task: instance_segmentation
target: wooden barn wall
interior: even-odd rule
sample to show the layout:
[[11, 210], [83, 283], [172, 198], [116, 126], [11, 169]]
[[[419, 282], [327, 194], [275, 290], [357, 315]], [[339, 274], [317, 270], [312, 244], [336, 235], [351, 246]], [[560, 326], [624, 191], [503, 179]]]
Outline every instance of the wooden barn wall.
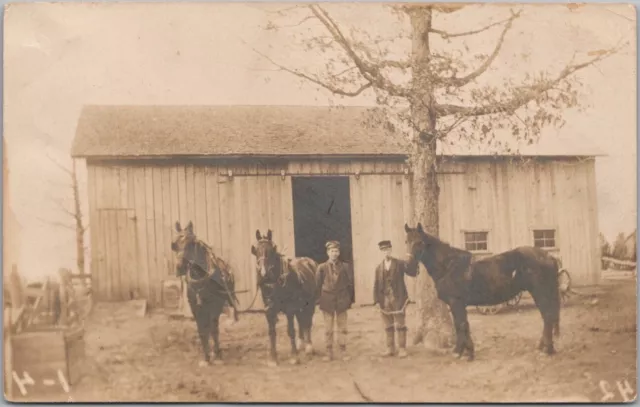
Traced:
[[[128, 300], [134, 290], [153, 304], [161, 302], [161, 281], [175, 276], [175, 264], [170, 244], [174, 236], [176, 219], [185, 225], [191, 220], [197, 236], [211, 245], [217, 254], [229, 262], [237, 276], [237, 290], [250, 290], [238, 296], [242, 307], [248, 306], [255, 293], [255, 261], [249, 250], [255, 239], [256, 228], [264, 232], [270, 227], [274, 233], [274, 239], [280, 247], [294, 249], [293, 212], [291, 197], [291, 178], [281, 179], [278, 171], [255, 167], [242, 169], [219, 166], [173, 165], [168, 166], [148, 165], [129, 166], [101, 164], [89, 164], [90, 217], [92, 238], [92, 273], [95, 277], [95, 288], [98, 298], [106, 300]], [[229, 169], [244, 176], [225, 177]], [[254, 307], [261, 307], [259, 295]]]
[[[173, 278], [175, 267], [170, 246], [176, 219], [184, 225], [192, 219], [198, 236], [209, 243], [217, 253], [231, 264], [237, 274], [238, 290], [250, 290], [238, 297], [245, 308], [255, 293], [255, 261], [249, 250], [255, 239], [255, 229], [272, 229], [275, 241], [289, 256], [294, 253], [293, 207], [290, 175], [345, 175], [350, 179], [354, 260], [358, 303], [371, 303], [374, 269], [381, 259], [377, 246], [379, 240], [391, 238], [396, 255], [405, 255], [403, 223], [411, 223], [412, 205], [410, 178], [405, 176], [402, 162], [368, 161], [301, 161], [245, 165], [183, 164], [157, 164], [89, 163], [90, 223], [99, 226], [91, 228], [92, 264], [96, 294], [103, 299], [128, 299], [135, 289], [153, 304], [159, 303], [162, 279]], [[459, 247], [464, 247], [464, 230], [489, 230], [489, 252], [495, 253], [520, 245], [533, 243], [532, 228], [556, 228], [559, 251], [576, 284], [596, 284], [599, 276], [597, 242], [598, 230], [595, 197], [595, 169], [593, 161], [545, 160], [521, 164], [503, 160], [472, 159], [442, 164], [440, 179], [440, 231], [442, 238]], [[415, 279], [406, 278], [412, 293]], [[259, 296], [254, 307], [262, 306]]]
[[521, 245], [533, 245], [533, 229], [556, 229], [556, 245], [566, 268], [570, 270], [573, 282], [581, 285], [598, 284], [600, 273], [598, 247], [598, 227], [594, 160], [568, 159], [531, 160], [527, 162], [503, 160], [468, 160], [448, 163], [443, 169], [444, 174], [440, 176], [440, 234], [443, 239], [458, 247], [464, 248], [464, 231], [488, 231], [488, 254], [494, 254]]

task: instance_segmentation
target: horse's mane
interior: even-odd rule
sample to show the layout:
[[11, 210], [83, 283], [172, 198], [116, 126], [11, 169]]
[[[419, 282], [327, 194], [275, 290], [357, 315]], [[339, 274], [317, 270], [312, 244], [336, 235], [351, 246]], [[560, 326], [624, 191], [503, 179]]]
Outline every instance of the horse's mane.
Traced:
[[438, 244], [439, 248], [443, 249], [449, 254], [463, 254], [468, 256], [472, 256], [472, 253], [470, 251], [456, 247], [440, 239], [439, 237], [422, 232], [422, 237], [423, 241], [428, 242], [434, 242], [434, 241]]
[[231, 269], [228, 263], [216, 255], [212, 247], [205, 242], [201, 240], [196, 238], [195, 243], [204, 249], [207, 255], [208, 266], [209, 270], [213, 270], [216, 268], [227, 274], [232, 274]]

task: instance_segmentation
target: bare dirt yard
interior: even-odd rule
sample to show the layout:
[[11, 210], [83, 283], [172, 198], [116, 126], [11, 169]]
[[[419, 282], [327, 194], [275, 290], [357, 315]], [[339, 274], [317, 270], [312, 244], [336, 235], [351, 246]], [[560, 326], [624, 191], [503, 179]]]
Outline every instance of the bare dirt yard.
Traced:
[[[193, 320], [173, 320], [158, 311], [143, 318], [120, 312], [120, 304], [97, 304], [87, 325], [87, 357], [83, 380], [72, 387], [70, 395], [73, 401], [150, 401], [339, 402], [364, 402], [363, 395], [375, 402], [527, 402], [550, 401], [628, 401], [636, 398], [636, 283], [634, 279], [608, 280], [587, 295], [572, 297], [561, 313], [561, 335], [557, 345], [558, 353], [552, 357], [540, 355], [536, 350], [543, 322], [526, 294], [519, 305], [494, 315], [481, 315], [470, 307], [470, 321], [476, 348], [476, 361], [470, 362], [431, 352], [420, 346], [411, 346], [409, 359], [383, 358], [378, 356], [384, 339], [379, 316], [374, 308], [355, 308], [349, 314], [351, 362], [322, 362], [318, 355], [310, 358], [303, 355], [300, 366], [286, 364], [289, 350], [284, 317], [278, 323], [278, 344], [281, 363], [276, 369], [266, 366], [268, 339], [266, 325], [263, 315], [246, 314], [232, 327], [223, 322], [221, 336], [225, 365], [199, 368], [200, 349]], [[314, 345], [319, 355], [324, 351], [322, 316], [317, 312], [314, 322]]]

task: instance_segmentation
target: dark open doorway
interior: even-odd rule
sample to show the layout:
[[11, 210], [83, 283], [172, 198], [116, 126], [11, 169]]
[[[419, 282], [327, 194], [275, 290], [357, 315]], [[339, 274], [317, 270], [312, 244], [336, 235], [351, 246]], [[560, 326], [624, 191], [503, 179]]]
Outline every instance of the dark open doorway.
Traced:
[[341, 260], [353, 262], [350, 196], [349, 177], [293, 177], [292, 184], [294, 222], [295, 244], [295, 252], [298, 257], [307, 256], [319, 263], [327, 261], [325, 243], [330, 240], [338, 240], [341, 245]]

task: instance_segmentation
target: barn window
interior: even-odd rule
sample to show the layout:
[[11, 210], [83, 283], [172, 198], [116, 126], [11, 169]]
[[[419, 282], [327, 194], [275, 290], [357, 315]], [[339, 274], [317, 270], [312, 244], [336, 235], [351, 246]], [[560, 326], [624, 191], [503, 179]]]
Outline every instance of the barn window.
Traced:
[[472, 232], [464, 232], [465, 240], [465, 246], [466, 250], [473, 251], [488, 251], [488, 232], [482, 231], [474, 231]]
[[551, 229], [541, 229], [539, 230], [534, 230], [533, 233], [534, 246], [541, 248], [556, 248], [556, 241], [555, 230]]

